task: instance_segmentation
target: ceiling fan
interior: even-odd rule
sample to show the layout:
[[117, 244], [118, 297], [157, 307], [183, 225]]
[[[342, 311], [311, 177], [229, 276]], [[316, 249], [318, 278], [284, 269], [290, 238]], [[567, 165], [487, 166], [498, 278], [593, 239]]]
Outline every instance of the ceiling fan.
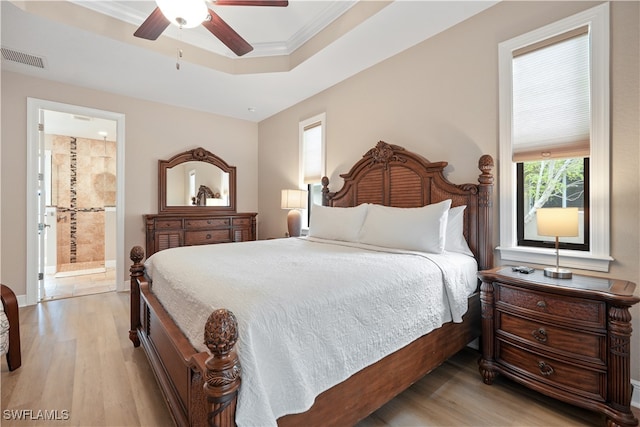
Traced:
[[[212, 10], [207, 5], [205, 0], [178, 1], [174, 0], [156, 0], [157, 6], [154, 10], [135, 32], [134, 36], [149, 40], [156, 40], [160, 35], [171, 23], [182, 28], [192, 28], [201, 24], [238, 56], [241, 56], [253, 50], [252, 46], [245, 40], [230, 26]], [[211, 3], [220, 6], [267, 6], [284, 7], [288, 6], [288, 1], [272, 0], [216, 0]]]

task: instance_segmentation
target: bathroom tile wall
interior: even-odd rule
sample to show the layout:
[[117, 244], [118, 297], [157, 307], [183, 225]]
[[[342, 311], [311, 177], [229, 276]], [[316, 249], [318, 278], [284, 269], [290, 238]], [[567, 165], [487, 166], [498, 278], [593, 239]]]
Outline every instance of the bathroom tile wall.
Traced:
[[116, 143], [109, 141], [54, 135], [47, 137], [52, 152], [51, 204], [57, 207], [57, 265], [95, 261], [105, 261], [105, 206], [114, 206], [116, 197]]

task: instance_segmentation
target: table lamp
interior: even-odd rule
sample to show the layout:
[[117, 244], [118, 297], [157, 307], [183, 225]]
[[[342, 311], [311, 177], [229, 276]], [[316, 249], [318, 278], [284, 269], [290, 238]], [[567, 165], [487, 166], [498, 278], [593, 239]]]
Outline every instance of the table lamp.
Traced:
[[567, 269], [561, 269], [559, 266], [559, 237], [573, 237], [578, 236], [579, 230], [579, 225], [578, 208], [540, 208], [536, 211], [538, 235], [545, 236], [555, 236], [556, 267], [548, 267], [544, 269], [544, 275], [548, 277], [566, 279], [570, 279], [572, 275], [571, 271]]
[[307, 191], [303, 190], [283, 189], [281, 197], [281, 209], [290, 209], [287, 217], [288, 231], [290, 237], [298, 237], [301, 233], [301, 214], [300, 209], [307, 209]]

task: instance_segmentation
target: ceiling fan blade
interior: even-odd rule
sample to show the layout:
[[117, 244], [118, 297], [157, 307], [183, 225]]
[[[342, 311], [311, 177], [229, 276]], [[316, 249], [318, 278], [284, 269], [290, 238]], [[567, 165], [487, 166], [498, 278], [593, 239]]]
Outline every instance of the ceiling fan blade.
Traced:
[[265, 6], [284, 7], [288, 6], [288, 1], [272, 0], [216, 0], [214, 5], [227, 6], [227, 5], [234, 6]]
[[136, 31], [133, 36], [149, 40], [156, 40], [164, 30], [168, 27], [170, 23], [161, 12], [160, 8], [156, 7], [155, 9]]
[[238, 56], [241, 56], [253, 50], [253, 47], [246, 41], [221, 18], [216, 13], [209, 9], [209, 17], [201, 24], [204, 26], [223, 43]]

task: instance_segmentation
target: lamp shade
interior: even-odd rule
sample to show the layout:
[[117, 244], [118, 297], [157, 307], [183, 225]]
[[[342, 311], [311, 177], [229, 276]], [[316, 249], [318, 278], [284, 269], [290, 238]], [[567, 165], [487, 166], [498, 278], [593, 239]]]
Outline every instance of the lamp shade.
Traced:
[[156, 3], [167, 20], [176, 25], [182, 28], [193, 28], [199, 25], [207, 18], [208, 10], [204, 0], [183, 0], [179, 1], [173, 0], [156, 0]]
[[307, 209], [307, 191], [303, 190], [287, 189], [283, 189], [281, 197], [281, 209]]
[[578, 208], [540, 208], [536, 210], [537, 224], [537, 230], [539, 235], [545, 236], [568, 237], [574, 237], [579, 235], [579, 215]]

